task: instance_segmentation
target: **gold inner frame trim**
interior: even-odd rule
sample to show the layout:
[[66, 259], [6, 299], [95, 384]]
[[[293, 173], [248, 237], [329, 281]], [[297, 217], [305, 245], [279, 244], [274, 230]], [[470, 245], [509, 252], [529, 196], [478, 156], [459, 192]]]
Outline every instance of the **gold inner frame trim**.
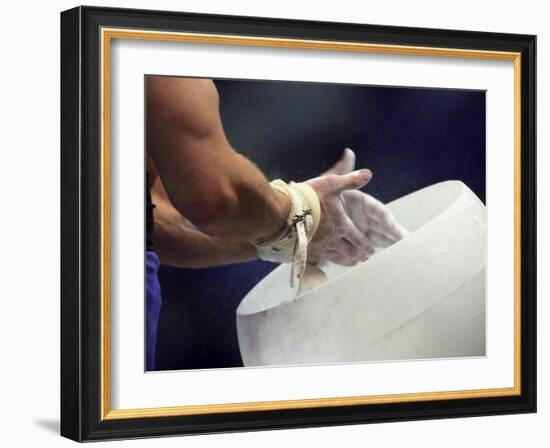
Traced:
[[[102, 420], [192, 415], [270, 410], [299, 409], [389, 403], [510, 396], [521, 394], [521, 207], [521, 53], [463, 49], [346, 42], [299, 39], [274, 38], [228, 35], [149, 31], [133, 29], [101, 28], [101, 194], [101, 283], [101, 404], [100, 408]], [[127, 409], [111, 409], [110, 328], [110, 90], [110, 49], [112, 39], [121, 39], [267, 47], [392, 54], [402, 55], [463, 58], [513, 61], [514, 67], [514, 283], [514, 387], [398, 394], [271, 401]]]

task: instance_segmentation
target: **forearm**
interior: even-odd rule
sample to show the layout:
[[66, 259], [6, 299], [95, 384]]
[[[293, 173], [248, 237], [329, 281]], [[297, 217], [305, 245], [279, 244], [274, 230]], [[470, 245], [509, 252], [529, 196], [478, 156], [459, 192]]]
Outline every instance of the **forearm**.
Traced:
[[154, 215], [154, 238], [155, 250], [163, 264], [185, 268], [196, 268], [229, 264], [254, 260], [258, 257], [255, 249], [250, 243], [229, 240], [207, 235], [194, 228], [170, 203], [164, 193], [160, 183], [156, 183], [153, 193], [153, 200], [155, 204]]
[[184, 225], [163, 221], [155, 221], [154, 233], [155, 243], [155, 250], [159, 256], [162, 264], [183, 268], [198, 268], [223, 265], [251, 261], [257, 258], [257, 252], [250, 243], [227, 240], [207, 235], [199, 231], [182, 226]]
[[254, 164], [244, 157], [233, 151], [231, 156], [227, 158], [224, 170], [224, 184], [219, 186], [216, 194], [221, 194], [227, 203], [219, 205], [206, 200], [206, 207], [217, 207], [218, 211], [210, 210], [201, 211], [212, 217], [202, 221], [192, 222], [205, 233], [227, 239], [251, 242], [278, 232], [284, 224], [290, 211], [290, 205], [288, 197], [284, 194], [272, 188], [263, 174]]
[[[172, 203], [177, 210], [203, 232], [207, 234], [233, 240], [251, 242], [277, 232], [284, 224], [289, 212], [289, 201], [287, 196], [271, 188], [267, 180], [258, 168], [248, 160], [232, 150], [228, 150], [217, 162], [216, 170], [213, 177], [211, 166], [207, 169], [197, 166], [190, 175], [197, 180], [191, 188], [189, 182], [166, 182], [166, 189]], [[183, 163], [179, 170], [180, 176], [185, 176], [190, 167], [184, 167]], [[178, 161], [173, 166], [174, 171], [178, 169]], [[193, 165], [193, 161], [188, 161], [187, 165]]]

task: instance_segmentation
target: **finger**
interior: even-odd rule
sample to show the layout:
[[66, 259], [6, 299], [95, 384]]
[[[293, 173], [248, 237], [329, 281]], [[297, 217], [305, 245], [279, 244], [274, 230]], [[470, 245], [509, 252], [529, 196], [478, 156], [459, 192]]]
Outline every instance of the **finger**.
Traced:
[[379, 222], [383, 222], [383, 220], [387, 220], [388, 218], [387, 214], [390, 213], [386, 206], [382, 202], [370, 195], [365, 193], [360, 193], [361, 202], [364, 214], [370, 218], [374, 221]]
[[[366, 235], [366, 230], [361, 230], [347, 213], [343, 202], [339, 200], [334, 209], [337, 215], [336, 225], [334, 229], [334, 234], [336, 237], [336, 242], [339, 244], [337, 249], [347, 255], [356, 257], [360, 260], [363, 261], [375, 252]], [[349, 250], [348, 246], [352, 246], [356, 250]], [[345, 243], [342, 248], [342, 240]]]
[[391, 235], [396, 241], [408, 235], [408, 231], [404, 227], [399, 224], [387, 206], [385, 206], [382, 202], [367, 194], [362, 193], [363, 212], [367, 217], [370, 227], [378, 231]]
[[384, 233], [371, 228], [366, 234], [366, 236], [371, 243], [374, 247], [385, 248], [393, 244], [398, 240], [393, 237], [394, 236], [390, 236]]
[[346, 190], [353, 190], [361, 188], [367, 184], [372, 179], [372, 172], [367, 169], [362, 169], [343, 175], [330, 175], [326, 177], [327, 183], [331, 191], [335, 193], [340, 193]]
[[[368, 230], [371, 224], [361, 208], [356, 206], [344, 196], [345, 200], [344, 207], [346, 214], [351, 220], [360, 232], [364, 235]], [[359, 192], [357, 189], [353, 191]], [[349, 191], [345, 193], [351, 193]]]
[[410, 233], [407, 229], [396, 221], [395, 222], [395, 235], [397, 236], [398, 240], [402, 239], [409, 235]]
[[384, 244], [379, 246], [375, 243], [376, 247], [386, 247], [399, 241], [406, 237], [409, 233], [408, 230], [395, 221], [394, 220], [391, 226], [371, 225], [367, 232], [367, 236], [369, 240], [378, 237], [377, 242], [381, 239], [383, 240]]
[[361, 241], [360, 245], [353, 244], [347, 237], [338, 238], [330, 243], [328, 250], [337, 252], [345, 258], [345, 260], [351, 263], [356, 263], [360, 261], [364, 261], [371, 257], [374, 253], [374, 249], [365, 234], [360, 236]]
[[387, 236], [394, 242], [398, 241], [408, 235], [409, 232], [401, 225], [397, 222], [391, 212], [387, 211], [374, 219], [372, 215], [368, 217], [369, 223], [369, 228], [374, 230], [382, 234]]
[[331, 250], [338, 252], [342, 255], [348, 259], [353, 260], [359, 260], [360, 251], [358, 247], [354, 245], [350, 242], [343, 238], [339, 238], [332, 242], [330, 246]]
[[334, 250], [344, 255], [349, 262], [354, 264], [365, 261], [373, 255], [375, 251], [373, 247], [371, 242], [369, 240], [367, 248], [359, 248], [351, 243], [345, 239], [342, 239], [342, 242], [334, 246]]
[[374, 249], [371, 243], [365, 233], [360, 230], [348, 216], [345, 216], [344, 219], [346, 223], [346, 228], [342, 235], [342, 237], [355, 247], [356, 247], [359, 253], [359, 258], [362, 260], [366, 259], [374, 253]]
[[330, 250], [326, 252], [325, 257], [326, 260], [338, 265], [347, 266], [352, 266], [358, 262], [355, 261], [350, 259], [341, 253], [335, 250]]
[[354, 152], [349, 148], [345, 148], [343, 153], [340, 159], [330, 168], [322, 175], [328, 175], [332, 174], [341, 175], [349, 173], [354, 169], [356, 157]]

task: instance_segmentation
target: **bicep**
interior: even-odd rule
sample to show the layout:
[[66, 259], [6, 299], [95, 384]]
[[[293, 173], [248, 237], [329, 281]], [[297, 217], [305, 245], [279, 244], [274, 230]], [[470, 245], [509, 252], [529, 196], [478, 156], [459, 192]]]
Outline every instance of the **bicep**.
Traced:
[[198, 206], [197, 202], [200, 197], [209, 197], [223, 191], [224, 175], [225, 171], [223, 167], [234, 154], [225, 136], [219, 113], [219, 101], [217, 92], [212, 80], [206, 80], [163, 77], [149, 77], [147, 81], [147, 105], [146, 109], [147, 149], [157, 167], [171, 201], [181, 210]]
[[[219, 113], [219, 101], [217, 91], [211, 80], [164, 77], [155, 76], [147, 78], [146, 103], [146, 117], [147, 149], [161, 172], [161, 165], [167, 165], [166, 160], [192, 156], [197, 160], [208, 155], [220, 148], [220, 143], [227, 143], [223, 130]], [[196, 152], [196, 147], [215, 142], [219, 143], [206, 151]]]

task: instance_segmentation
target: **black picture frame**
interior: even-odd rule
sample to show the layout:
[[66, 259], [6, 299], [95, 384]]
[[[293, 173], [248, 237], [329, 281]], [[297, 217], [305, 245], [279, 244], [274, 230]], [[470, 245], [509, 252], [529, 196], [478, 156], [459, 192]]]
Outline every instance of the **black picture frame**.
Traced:
[[[79, 441], [305, 427], [536, 412], [536, 61], [536, 36], [526, 35], [292, 20], [92, 7], [78, 7], [61, 13], [61, 435]], [[100, 30], [104, 27], [310, 40], [370, 43], [422, 47], [521, 53], [521, 190], [521, 260], [521, 323], [520, 393], [512, 396], [455, 399], [394, 403], [319, 407], [310, 408], [113, 419], [102, 419], [101, 332], [101, 160], [100, 143], [101, 135]]]

